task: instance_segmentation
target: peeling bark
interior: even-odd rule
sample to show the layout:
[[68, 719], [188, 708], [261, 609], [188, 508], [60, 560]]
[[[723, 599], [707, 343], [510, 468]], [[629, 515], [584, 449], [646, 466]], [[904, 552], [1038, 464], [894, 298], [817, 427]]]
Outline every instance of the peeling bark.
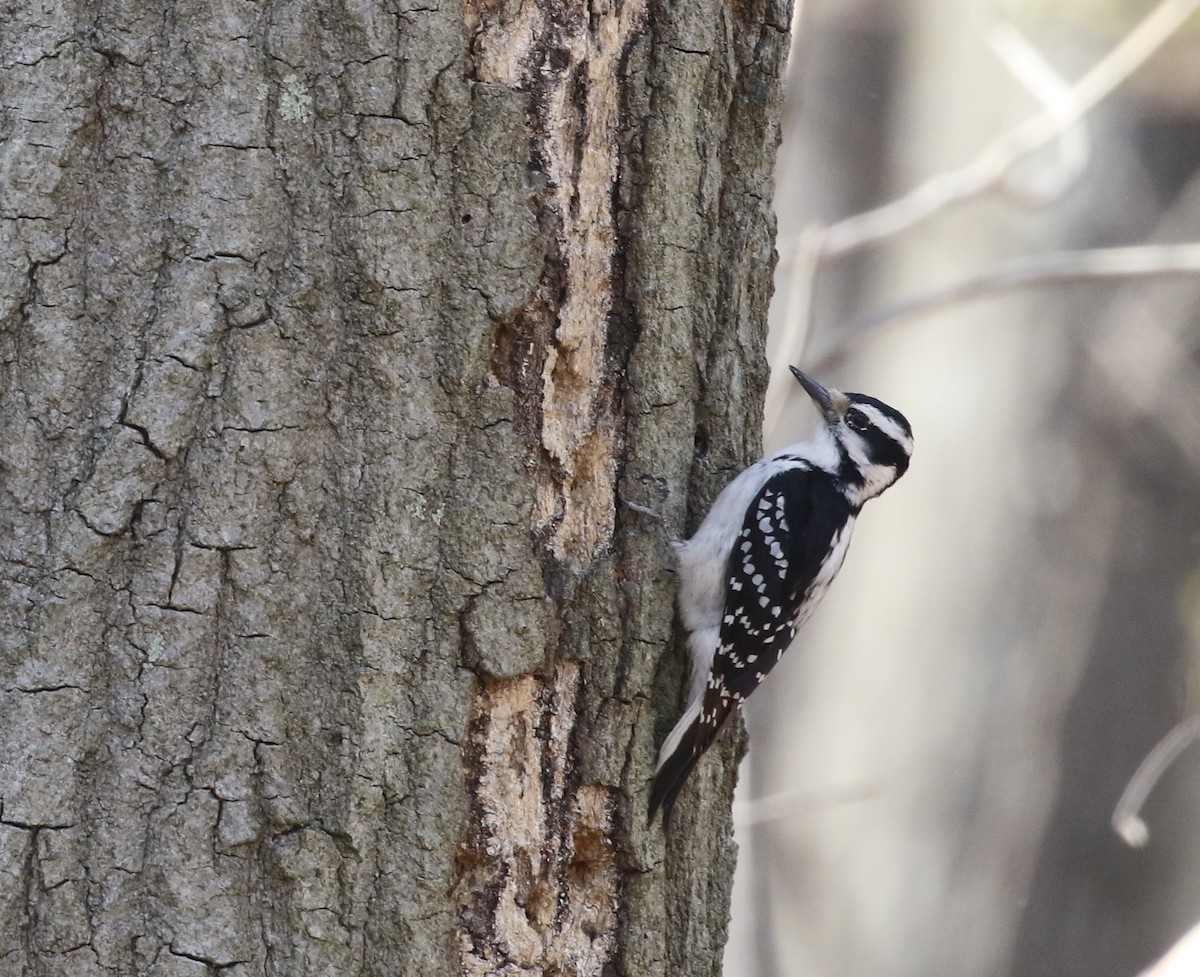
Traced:
[[563, 661], [550, 679], [527, 676], [490, 685], [478, 695], [472, 739], [477, 761], [469, 854], [461, 855], [459, 892], [463, 973], [478, 975], [495, 973], [512, 964], [526, 973], [599, 975], [612, 958], [617, 940], [619, 873], [616, 856], [613, 789], [597, 784], [575, 786], [570, 739], [577, 724], [580, 665]]
[[613, 1], [489, 0], [462, 5], [105, 3], [14, 9], [0, 47], [0, 744], [0, 974], [717, 973], [733, 860], [728, 810], [736, 735], [703, 768], [678, 810], [679, 851], [644, 824], [645, 792], [657, 742], [673, 718], [686, 666], [673, 632], [673, 575], [659, 532], [616, 508], [617, 490], [636, 498], [645, 479], [668, 486], [666, 522], [681, 532], [757, 447], [772, 226], [768, 207], [788, 4]]

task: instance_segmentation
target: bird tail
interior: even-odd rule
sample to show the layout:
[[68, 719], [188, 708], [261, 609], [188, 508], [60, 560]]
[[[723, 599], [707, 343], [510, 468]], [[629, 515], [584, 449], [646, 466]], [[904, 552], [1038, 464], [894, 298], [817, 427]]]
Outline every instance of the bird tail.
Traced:
[[[663, 744], [650, 791], [648, 821], [652, 822], [658, 810], [662, 808], [664, 833], [669, 832], [673, 806], [689, 775], [701, 757], [716, 739], [732, 711], [730, 707], [713, 695], [711, 703], [708, 696], [690, 705]], [[707, 723], [702, 717], [702, 706], [715, 720]]]

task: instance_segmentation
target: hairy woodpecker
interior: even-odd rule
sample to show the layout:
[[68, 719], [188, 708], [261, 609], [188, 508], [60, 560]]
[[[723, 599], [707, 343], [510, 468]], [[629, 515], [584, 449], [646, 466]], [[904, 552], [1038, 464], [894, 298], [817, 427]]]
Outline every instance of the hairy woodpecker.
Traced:
[[768, 455], [742, 472], [722, 491], [693, 538], [677, 544], [680, 580], [679, 605], [693, 661], [693, 680], [686, 710], [662, 746], [650, 794], [649, 818], [662, 808], [664, 829], [668, 829], [673, 805], [688, 775], [737, 707], [754, 691], [791, 642], [798, 627], [809, 617], [843, 564], [854, 524], [863, 504], [893, 484], [907, 469], [914, 444], [910, 425], [900, 413], [871, 396], [828, 389], [793, 366], [792, 373], [819, 408], [825, 421], [813, 438]]

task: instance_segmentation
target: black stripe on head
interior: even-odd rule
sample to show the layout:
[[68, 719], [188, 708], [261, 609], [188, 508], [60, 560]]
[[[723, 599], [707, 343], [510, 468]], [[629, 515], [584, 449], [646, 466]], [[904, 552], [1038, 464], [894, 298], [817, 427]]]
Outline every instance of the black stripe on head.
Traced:
[[870, 457], [873, 462], [895, 469], [897, 473], [897, 477], [906, 471], [910, 460], [908, 452], [898, 443], [879, 428], [873, 426], [862, 436], [867, 445]]
[[[905, 417], [893, 408], [870, 396], [850, 393], [851, 405], [846, 414], [847, 425], [864, 440], [870, 462], [895, 469], [898, 478], [908, 469], [912, 438], [911, 427]], [[885, 427], [896, 428], [894, 432], [881, 428], [872, 417], [874, 413], [889, 422]], [[869, 411], [856, 410], [857, 406], [870, 407]], [[897, 435], [908, 443], [904, 444], [897, 440]]]
[[872, 405], [884, 415], [896, 421], [899, 426], [911, 440], [912, 432], [911, 426], [905, 417], [898, 411], [879, 400], [868, 395], [857, 393], [850, 393], [846, 395], [852, 403], [857, 402]]

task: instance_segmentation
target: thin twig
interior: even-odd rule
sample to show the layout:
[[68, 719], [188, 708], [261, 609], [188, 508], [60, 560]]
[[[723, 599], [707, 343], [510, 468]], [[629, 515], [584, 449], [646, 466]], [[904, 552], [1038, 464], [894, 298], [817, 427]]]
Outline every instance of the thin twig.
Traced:
[[1143, 847], [1149, 840], [1148, 828], [1140, 816], [1141, 807], [1164, 771], [1194, 739], [1200, 738], [1200, 714], [1185, 720], [1176, 725], [1143, 761], [1130, 781], [1117, 804], [1112, 817], [1112, 826], [1127, 844], [1136, 848]]
[[1200, 0], [1164, 0], [1067, 92], [1061, 104], [1048, 107], [996, 139], [965, 167], [933, 177], [904, 196], [879, 208], [846, 219], [828, 227], [822, 242], [822, 259], [837, 257], [907, 229], [947, 207], [982, 194], [998, 184], [1017, 160], [1052, 140], [1076, 122], [1133, 73], [1200, 8]]
[[1200, 275], [1200, 242], [1171, 245], [1150, 245], [1055, 252], [1020, 257], [1000, 262], [981, 274], [944, 288], [931, 291], [898, 303], [850, 324], [842, 333], [846, 338], [819, 359], [813, 369], [820, 373], [836, 367], [849, 355], [887, 328], [912, 317], [946, 309], [1007, 290], [1110, 279], [1163, 278]]
[[[1010, 75], [1028, 91], [1046, 112], [1062, 115], [1072, 100], [1070, 84], [1057, 74], [1041, 52], [1011, 23], [1003, 22], [993, 25], [987, 32], [988, 45]], [[1018, 199], [1027, 206], [1043, 206], [1061, 197], [1079, 178], [1087, 168], [1090, 155], [1090, 139], [1082, 118], [1070, 119], [1063, 116], [1056, 144], [1058, 158], [1055, 166], [1045, 168], [1038, 173], [1036, 181], [1029, 177], [1018, 178], [1018, 171], [1011, 167], [1001, 185], [1005, 193]]]
[[815, 283], [824, 229], [813, 225], [800, 238], [798, 254], [794, 261], [782, 322], [779, 327], [780, 337], [776, 347], [778, 351], [773, 359], [764, 406], [764, 430], [771, 431], [778, 419], [791, 386], [788, 382], [788, 366], [803, 361], [803, 354], [811, 333]]
[[735, 829], [741, 831], [769, 821], [785, 818], [794, 818], [876, 796], [880, 792], [876, 786], [861, 785], [857, 787], [848, 787], [819, 794], [796, 790], [783, 792], [747, 801], [735, 802], [733, 810]]

